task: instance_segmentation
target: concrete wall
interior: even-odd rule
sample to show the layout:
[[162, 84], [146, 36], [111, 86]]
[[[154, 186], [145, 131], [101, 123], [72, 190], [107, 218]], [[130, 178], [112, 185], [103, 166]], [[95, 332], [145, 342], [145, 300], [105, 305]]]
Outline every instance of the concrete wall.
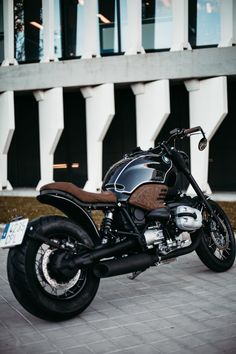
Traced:
[[236, 47], [228, 47], [226, 48], [214, 48], [180, 51], [119, 56], [65, 61], [14, 66], [0, 67], [0, 91], [13, 91], [45, 89], [55, 87], [77, 87], [99, 85], [105, 83], [129, 83], [167, 79], [180, 80], [196, 78], [205, 78], [226, 75], [236, 75]]

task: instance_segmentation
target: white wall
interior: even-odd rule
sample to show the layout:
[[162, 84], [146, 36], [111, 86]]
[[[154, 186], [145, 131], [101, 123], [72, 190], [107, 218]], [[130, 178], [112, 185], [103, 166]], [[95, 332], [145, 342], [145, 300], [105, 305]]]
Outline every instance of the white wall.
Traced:
[[49, 183], [53, 181], [53, 163], [54, 153], [58, 142], [64, 127], [63, 112], [63, 92], [62, 88], [54, 88], [44, 91], [35, 91], [34, 96], [38, 103], [39, 115], [39, 123], [40, 145], [40, 164], [41, 178], [38, 184], [36, 189], [39, 190], [42, 185]]
[[84, 189], [95, 192], [100, 190], [102, 182], [102, 162], [103, 140], [106, 134], [115, 113], [114, 94], [114, 84], [105, 84], [99, 86], [82, 88], [81, 91], [86, 101], [86, 118], [87, 140], [87, 156], [88, 176], [88, 180], [85, 185]]
[[[212, 138], [228, 112], [227, 95], [227, 77], [217, 77], [205, 80], [192, 80], [184, 82], [189, 93], [190, 127], [198, 126], [200, 125], [203, 129], [209, 142], [207, 148], [203, 151], [198, 151], [198, 146], [199, 136], [192, 136], [190, 149], [191, 151], [191, 171], [203, 191], [211, 195], [211, 189], [208, 183], [208, 171], [209, 149], [209, 145]], [[193, 189], [189, 187], [189, 192], [193, 194]]]
[[14, 104], [14, 94], [11, 90], [0, 94], [0, 190], [5, 189], [11, 190], [12, 188], [7, 176], [7, 156], [9, 148], [15, 128]]

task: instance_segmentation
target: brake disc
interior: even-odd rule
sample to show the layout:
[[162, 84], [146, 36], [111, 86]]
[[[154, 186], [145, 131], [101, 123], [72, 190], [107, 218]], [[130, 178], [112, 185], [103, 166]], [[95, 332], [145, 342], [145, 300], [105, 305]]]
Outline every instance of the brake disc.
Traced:
[[43, 275], [45, 279], [50, 286], [56, 290], [64, 291], [65, 292], [71, 288], [77, 283], [79, 279], [81, 274], [81, 270], [78, 270], [78, 271], [75, 276], [66, 282], [65, 283], [61, 282], [59, 282], [54, 278], [51, 277], [48, 270], [48, 266], [50, 262], [50, 256], [57, 250], [49, 248], [45, 251], [45, 252], [42, 258], [42, 269]]
[[222, 227], [223, 227], [225, 231], [225, 235], [221, 235], [223, 234], [217, 229], [215, 221], [213, 221], [212, 219], [210, 228], [211, 230], [211, 236], [214, 243], [217, 247], [218, 249], [223, 250], [227, 249], [229, 246], [229, 236], [226, 228], [224, 224], [222, 222]]

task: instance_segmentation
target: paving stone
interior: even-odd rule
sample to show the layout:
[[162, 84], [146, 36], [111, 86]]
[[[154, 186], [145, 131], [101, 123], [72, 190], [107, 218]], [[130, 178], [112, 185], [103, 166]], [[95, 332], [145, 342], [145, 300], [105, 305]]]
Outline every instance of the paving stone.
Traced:
[[114, 352], [110, 352], [107, 354], [159, 354], [161, 353], [157, 349], [150, 345], [139, 345], [141, 346], [137, 346], [126, 349], [119, 350]]
[[94, 351], [90, 350], [87, 346], [76, 346], [78, 347], [70, 348], [65, 350], [64, 349], [62, 353], [65, 354], [94, 354]]
[[56, 323], [41, 320], [27, 313], [15, 299], [8, 284], [6, 272], [6, 263], [7, 251], [0, 250], [0, 353], [9, 354], [25, 354], [29, 353], [42, 354], [116, 354], [162, 354], [166, 353], [185, 354], [231, 354], [236, 353], [236, 284], [235, 280], [236, 266], [226, 273], [217, 274], [208, 270], [200, 261], [197, 256], [193, 254], [180, 258], [178, 262], [150, 269], [132, 281], [125, 276], [103, 279], [97, 295], [89, 308], [82, 314], [68, 321]]

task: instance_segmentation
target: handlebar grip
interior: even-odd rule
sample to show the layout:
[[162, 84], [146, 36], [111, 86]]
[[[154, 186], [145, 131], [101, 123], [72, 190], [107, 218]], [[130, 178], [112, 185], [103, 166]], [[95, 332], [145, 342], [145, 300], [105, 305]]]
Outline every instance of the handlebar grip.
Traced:
[[187, 129], [184, 129], [184, 135], [188, 135], [199, 131], [202, 131], [201, 127], [199, 126], [191, 128]]

